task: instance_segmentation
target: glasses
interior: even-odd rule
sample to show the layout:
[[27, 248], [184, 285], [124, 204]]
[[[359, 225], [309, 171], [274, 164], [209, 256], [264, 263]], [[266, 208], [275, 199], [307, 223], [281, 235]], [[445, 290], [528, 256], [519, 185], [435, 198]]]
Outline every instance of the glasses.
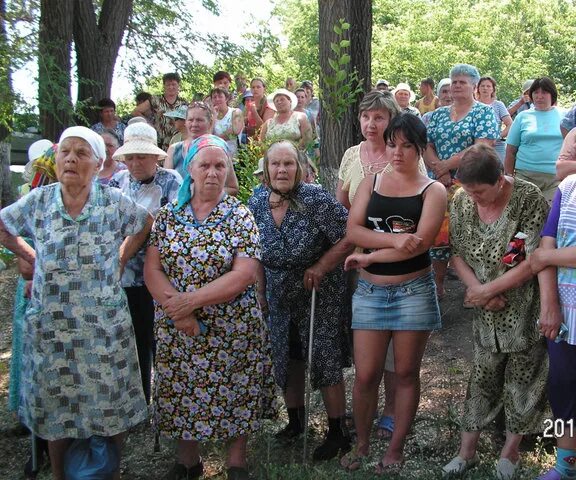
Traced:
[[206, 103], [202, 101], [197, 101], [190, 104], [189, 103], [188, 109], [199, 108], [204, 110], [211, 111], [211, 107]]

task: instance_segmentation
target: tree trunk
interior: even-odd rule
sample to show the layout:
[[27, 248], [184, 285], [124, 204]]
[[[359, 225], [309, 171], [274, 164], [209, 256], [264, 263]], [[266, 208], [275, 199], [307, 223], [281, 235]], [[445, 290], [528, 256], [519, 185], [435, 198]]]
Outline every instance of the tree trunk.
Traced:
[[110, 93], [115, 64], [126, 26], [132, 12], [133, 0], [104, 0], [99, 17], [97, 18], [92, 0], [75, 0], [75, 11], [73, 28], [78, 70], [78, 101], [77, 110], [80, 116], [79, 121], [88, 125], [98, 122], [98, 113], [93, 106], [101, 99], [110, 97]]
[[5, 0], [0, 0], [0, 208], [9, 204], [13, 201], [13, 195], [10, 177], [10, 140], [9, 136], [11, 127], [13, 110], [13, 93], [11, 81], [11, 70], [9, 50], [5, 24], [6, 10], [6, 4]]
[[39, 39], [39, 99], [40, 121], [41, 130], [44, 137], [53, 141], [57, 141], [62, 131], [71, 124], [73, 108], [70, 93], [71, 46], [72, 38], [73, 0], [40, 0], [41, 9]]
[[[349, 36], [350, 42], [349, 54], [351, 59], [347, 66], [349, 75], [356, 69], [365, 91], [370, 87], [371, 65], [372, 9], [371, 0], [318, 0], [319, 12], [319, 19], [320, 69], [323, 74], [331, 71], [328, 59], [334, 56], [330, 46], [332, 42], [336, 42], [339, 38], [334, 31], [334, 26], [339, 24], [339, 20], [343, 18], [350, 24]], [[358, 98], [357, 102], [348, 109], [341, 118], [336, 119], [321, 113], [321, 148], [320, 161], [323, 186], [334, 193], [338, 180], [337, 174], [342, 157], [346, 149], [358, 143], [361, 139], [358, 121], [358, 104], [362, 98]], [[320, 87], [323, 92], [327, 87], [321, 74], [320, 79]]]

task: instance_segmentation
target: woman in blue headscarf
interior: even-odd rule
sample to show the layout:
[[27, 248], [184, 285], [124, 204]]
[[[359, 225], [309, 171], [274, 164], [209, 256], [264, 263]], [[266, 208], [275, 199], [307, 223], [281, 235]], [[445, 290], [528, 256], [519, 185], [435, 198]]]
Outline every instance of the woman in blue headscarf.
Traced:
[[145, 265], [145, 281], [155, 301], [156, 371], [154, 399], [156, 429], [163, 435], [178, 440], [177, 462], [163, 479], [170, 480], [198, 478], [204, 472], [199, 452], [200, 441], [230, 440], [227, 463], [229, 479], [248, 479], [246, 460], [247, 435], [259, 429], [261, 420], [275, 413], [274, 386], [266, 327], [256, 298], [255, 283], [261, 253], [258, 230], [251, 212], [236, 199], [227, 195], [224, 188], [230, 160], [226, 143], [218, 137], [204, 134], [192, 143], [185, 160], [187, 173], [176, 200], [159, 211], [152, 232]]

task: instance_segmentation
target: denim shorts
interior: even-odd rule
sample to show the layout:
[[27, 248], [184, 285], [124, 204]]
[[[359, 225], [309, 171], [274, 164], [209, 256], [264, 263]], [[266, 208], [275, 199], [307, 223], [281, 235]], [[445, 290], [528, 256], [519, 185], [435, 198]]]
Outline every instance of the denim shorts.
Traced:
[[359, 330], [406, 330], [429, 331], [441, 328], [441, 318], [436, 293], [436, 289], [432, 272], [428, 272], [420, 277], [402, 283], [382, 286], [373, 284], [360, 278], [352, 300], [353, 315], [352, 322], [352, 329]]

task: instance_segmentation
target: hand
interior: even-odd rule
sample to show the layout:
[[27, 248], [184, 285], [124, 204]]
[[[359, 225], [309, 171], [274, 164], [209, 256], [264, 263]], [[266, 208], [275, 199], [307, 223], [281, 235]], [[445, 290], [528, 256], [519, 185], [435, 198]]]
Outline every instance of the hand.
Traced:
[[303, 281], [306, 289], [310, 290], [314, 289], [318, 290], [323, 279], [326, 273], [326, 271], [320, 263], [321, 262], [317, 262], [307, 269], [304, 273]]
[[464, 304], [479, 307], [484, 307], [494, 296], [489, 290], [486, 286], [481, 284], [476, 286], [470, 287], [467, 288], [465, 296]]
[[32, 286], [33, 282], [31, 281], [26, 281], [24, 288], [24, 297], [29, 299], [31, 298]]
[[523, 94], [521, 98], [521, 103], [527, 104], [530, 103], [531, 100], [529, 94]]
[[265, 292], [257, 292], [257, 300], [260, 306], [261, 310], [265, 317], [266, 316], [267, 316], [269, 312], [269, 309], [266, 297]]
[[178, 320], [174, 320], [174, 327], [178, 330], [184, 333], [189, 336], [197, 336], [201, 334], [200, 326], [194, 314], [193, 314], [185, 318]]
[[414, 234], [395, 234], [393, 237], [393, 243], [395, 249], [402, 252], [413, 253], [415, 252], [422, 242], [422, 238]]
[[449, 166], [447, 165], [447, 161], [442, 161], [435, 163], [433, 167], [433, 171], [437, 178], [441, 177], [447, 174], [449, 174], [450, 170]]
[[504, 309], [507, 305], [507, 300], [505, 296], [500, 294], [495, 297], [491, 299], [485, 304], [483, 308], [488, 311], [499, 311]]
[[162, 305], [165, 312], [174, 322], [185, 319], [192, 315], [195, 309], [190, 297], [193, 294], [189, 292], [164, 292], [167, 298]]
[[558, 303], [550, 304], [541, 303], [540, 316], [538, 323], [540, 333], [548, 339], [553, 341], [557, 337], [563, 318], [560, 307]]
[[445, 174], [439, 177], [437, 177], [437, 180], [441, 183], [447, 188], [450, 188], [448, 187], [452, 186], [452, 179], [450, 174], [448, 173]]
[[348, 256], [345, 261], [344, 265], [344, 269], [347, 271], [355, 269], [365, 268], [372, 263], [369, 259], [369, 255], [362, 253], [355, 253]]
[[544, 269], [549, 266], [547, 259], [547, 249], [537, 248], [534, 252], [527, 257], [530, 266], [533, 274], [537, 274]]

